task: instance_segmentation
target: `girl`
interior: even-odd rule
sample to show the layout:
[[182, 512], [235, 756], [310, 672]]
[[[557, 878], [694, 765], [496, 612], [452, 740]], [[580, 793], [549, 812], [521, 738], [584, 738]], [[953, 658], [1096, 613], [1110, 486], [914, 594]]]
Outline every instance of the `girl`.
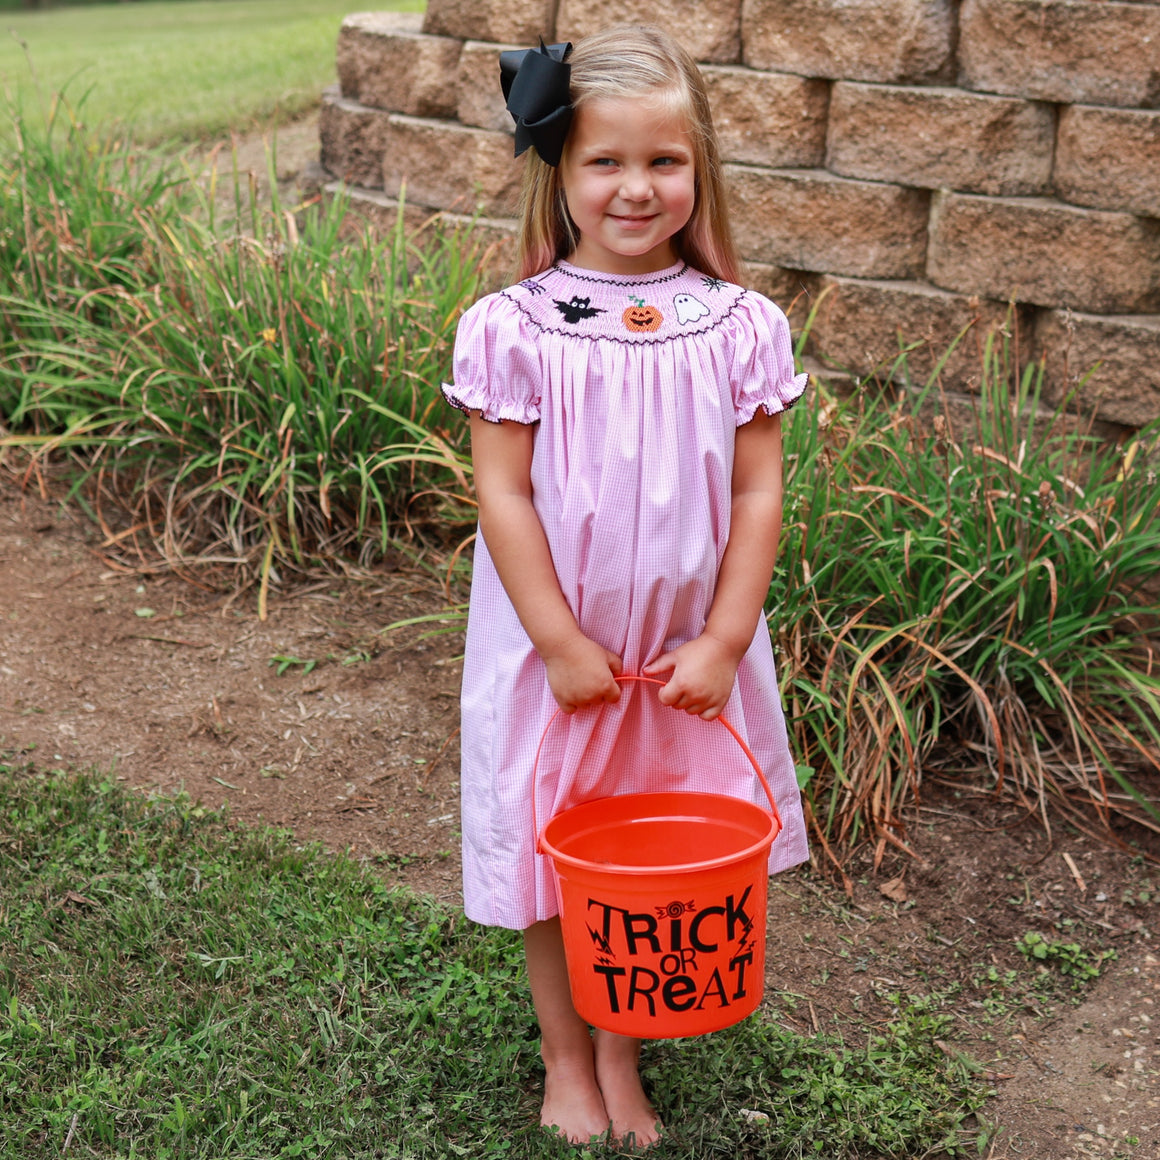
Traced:
[[[546, 1076], [541, 1122], [574, 1143], [609, 1133], [616, 1141], [651, 1145], [662, 1131], [638, 1076], [640, 1041], [589, 1029], [572, 1008], [550, 865], [535, 852], [536, 826], [563, 808], [610, 793], [670, 789], [724, 793], [762, 803], [761, 789], [724, 730], [700, 723], [725, 712], [759, 757], [778, 799], [784, 827], [771, 852], [771, 871], [805, 860], [806, 840], [763, 609], [775, 560], [782, 501], [780, 414], [804, 392], [806, 376], [795, 376], [788, 325], [776, 305], [739, 287], [707, 97], [693, 59], [658, 28], [614, 27], [578, 43], [504, 56], [504, 89], [517, 123], [517, 153], [526, 150], [518, 284], [479, 301], [460, 321], [448, 400], [469, 414], [479, 515], [462, 697], [464, 894], [466, 914], [475, 921], [522, 930]], [[557, 705], [567, 716], [555, 720], [537, 770], [534, 820], [530, 779], [538, 742]], [[664, 688], [616, 683], [620, 673], [663, 677]]]

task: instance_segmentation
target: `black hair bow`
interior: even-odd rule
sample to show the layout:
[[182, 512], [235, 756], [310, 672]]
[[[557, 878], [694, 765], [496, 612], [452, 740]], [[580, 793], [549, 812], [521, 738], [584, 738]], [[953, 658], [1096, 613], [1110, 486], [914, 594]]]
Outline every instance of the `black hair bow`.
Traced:
[[570, 65], [565, 62], [572, 48], [571, 43], [544, 45], [542, 38], [538, 49], [511, 50], [500, 54], [501, 83], [507, 106], [515, 121], [515, 156], [520, 156], [531, 145], [546, 163], [554, 167], [559, 165], [573, 113], [570, 90]]

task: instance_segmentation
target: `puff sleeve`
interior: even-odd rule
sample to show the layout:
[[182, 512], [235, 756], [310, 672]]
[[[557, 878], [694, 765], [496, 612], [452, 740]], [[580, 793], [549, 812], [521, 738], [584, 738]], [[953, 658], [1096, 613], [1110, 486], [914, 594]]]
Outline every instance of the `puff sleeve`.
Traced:
[[442, 391], [447, 402], [465, 412], [480, 412], [484, 419], [496, 423], [507, 420], [525, 424], [539, 422], [542, 372], [537, 344], [528, 332], [526, 318], [515, 302], [502, 292], [484, 297], [463, 314], [457, 329], [453, 360], [453, 383], [442, 383]]
[[731, 378], [738, 427], [752, 420], [759, 408], [771, 416], [786, 411], [797, 402], [806, 389], [808, 377], [805, 373], [795, 374], [793, 346], [788, 322], [784, 314], [772, 301], [757, 293], [747, 292], [736, 307], [730, 320], [733, 327]]

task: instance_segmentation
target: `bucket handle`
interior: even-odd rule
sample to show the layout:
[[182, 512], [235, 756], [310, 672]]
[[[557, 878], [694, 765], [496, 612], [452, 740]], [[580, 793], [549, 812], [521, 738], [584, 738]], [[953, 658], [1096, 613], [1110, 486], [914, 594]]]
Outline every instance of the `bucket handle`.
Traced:
[[[767, 778], [754, 754], [735, 728], [723, 714], [714, 719], [731, 734], [754, 770], [768, 799], [777, 828], [775, 832], [780, 831], [782, 825], [779, 811]], [[542, 854], [542, 833], [538, 825], [536, 802], [536, 776], [543, 746], [552, 725], [563, 710], [558, 707], [548, 721], [538, 743], [532, 766], [531, 799], [534, 831], [536, 835], [536, 850]], [[663, 686], [666, 682], [659, 679], [640, 675], [620, 674], [613, 678], [620, 684], [632, 682]]]

